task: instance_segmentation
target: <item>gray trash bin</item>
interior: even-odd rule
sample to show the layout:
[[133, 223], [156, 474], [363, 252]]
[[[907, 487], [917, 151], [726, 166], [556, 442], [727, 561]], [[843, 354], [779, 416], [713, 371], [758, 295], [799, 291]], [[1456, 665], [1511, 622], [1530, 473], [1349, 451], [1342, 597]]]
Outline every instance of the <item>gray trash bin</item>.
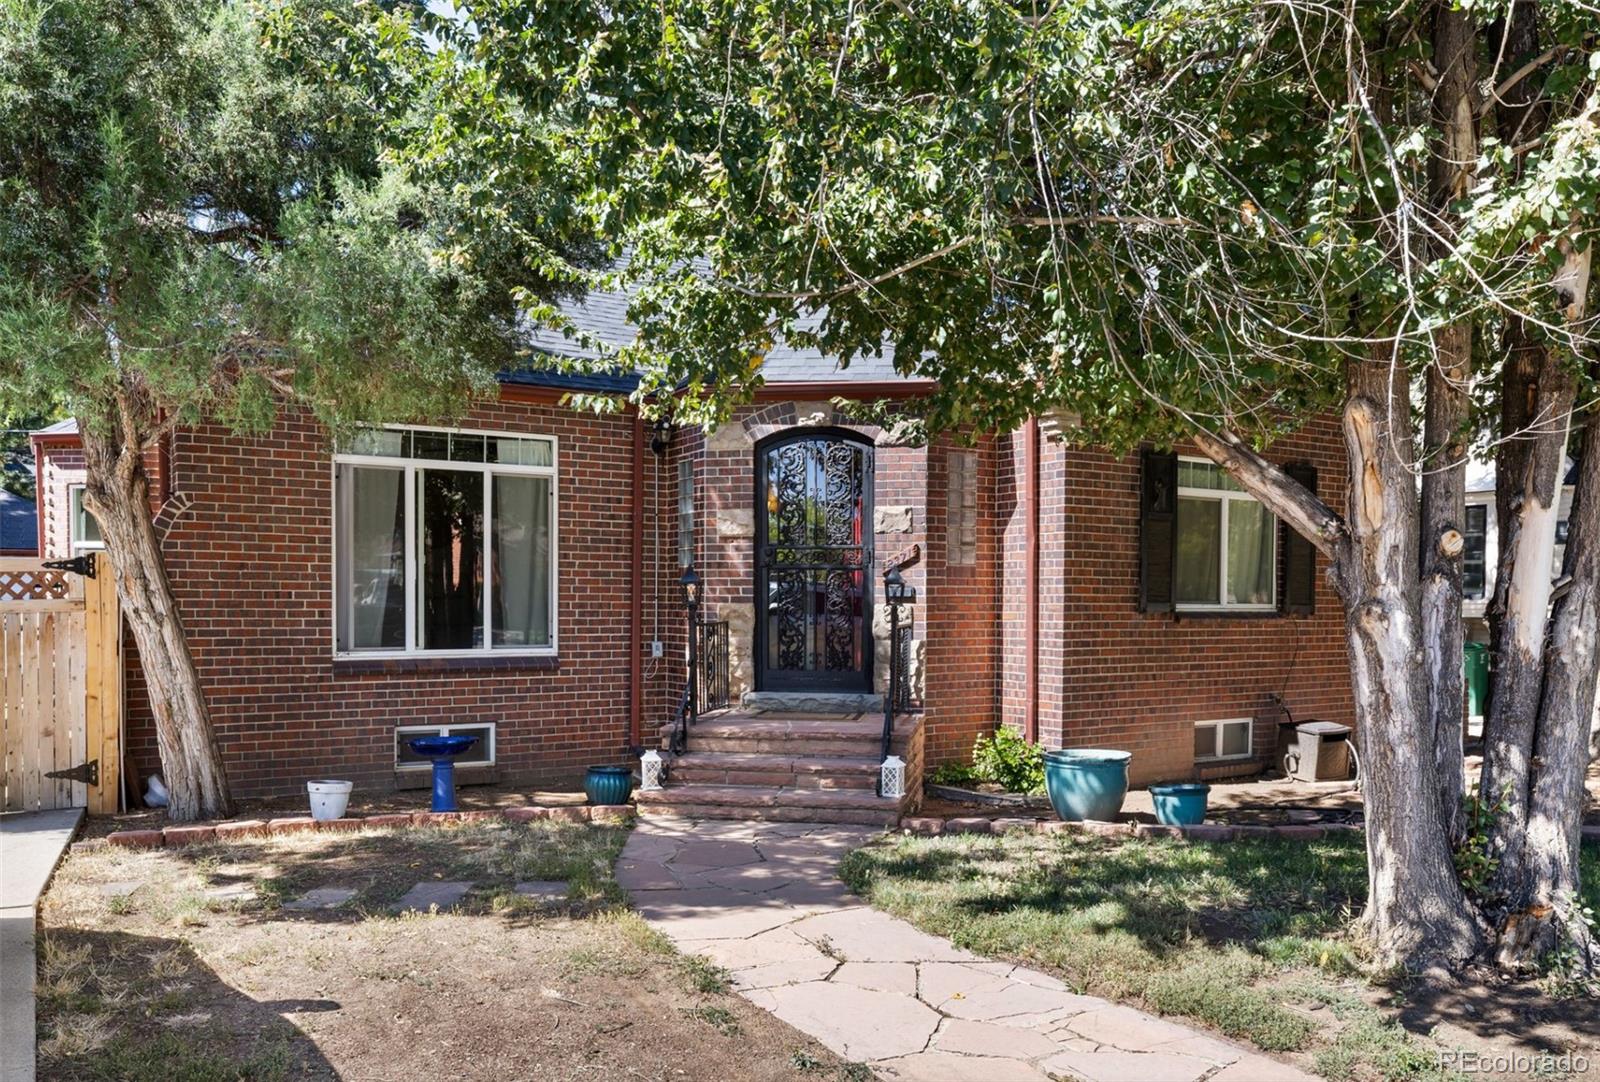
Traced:
[[1352, 731], [1351, 727], [1335, 722], [1309, 720], [1296, 725], [1296, 741], [1284, 758], [1284, 773], [1297, 781], [1347, 780], [1351, 775], [1349, 738]]

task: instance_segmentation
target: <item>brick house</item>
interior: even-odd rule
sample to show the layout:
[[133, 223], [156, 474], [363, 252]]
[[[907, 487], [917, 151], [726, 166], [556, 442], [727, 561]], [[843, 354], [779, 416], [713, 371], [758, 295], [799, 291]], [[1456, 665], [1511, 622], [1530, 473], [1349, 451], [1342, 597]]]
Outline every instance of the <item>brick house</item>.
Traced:
[[[902, 614], [894, 748], [910, 763], [910, 802], [926, 765], [967, 756], [975, 736], [1005, 722], [1053, 746], [1113, 746], [1133, 751], [1133, 782], [1252, 773], [1272, 764], [1284, 705], [1298, 718], [1352, 719], [1340, 610], [1306, 546], [1192, 451], [1119, 456], [1064, 446], [1040, 423], [967, 445], [947, 437], [921, 447], [854, 420], [838, 401], [916, 398], [928, 384], [896, 374], [889, 355], [840, 367], [815, 353], [778, 349], [768, 357], [758, 398], [714, 433], [651, 430], [632, 412], [597, 414], [564, 406], [569, 393], [627, 391], [629, 377], [517, 372], [454, 429], [403, 425], [365, 433], [339, 449], [307, 416], [287, 413], [268, 436], [245, 439], [213, 425], [178, 431], [149, 461], [164, 551], [236, 793], [250, 797], [303, 791], [304, 780], [331, 775], [382, 788], [421, 784], [425, 776], [402, 737], [441, 728], [479, 734], [460, 776], [516, 784], [571, 782], [587, 763], [624, 761], [669, 731], [685, 693], [688, 631], [678, 577], [691, 564], [701, 578], [701, 716], [665, 791], [645, 798], [657, 811], [887, 822], [903, 804], [875, 793], [891, 649], [882, 574], [892, 563], [918, 596]], [[98, 531], [81, 506], [82, 457], [70, 422], [36, 434], [41, 552], [59, 558], [99, 545]], [[1269, 451], [1342, 502], [1343, 448], [1335, 423], [1318, 420]], [[129, 657], [126, 747], [131, 771], [143, 777], [159, 767], [136, 657]], [[600, 337], [627, 340], [622, 300], [594, 295], [570, 313]], [[536, 344], [554, 354], [582, 351], [554, 335]]]

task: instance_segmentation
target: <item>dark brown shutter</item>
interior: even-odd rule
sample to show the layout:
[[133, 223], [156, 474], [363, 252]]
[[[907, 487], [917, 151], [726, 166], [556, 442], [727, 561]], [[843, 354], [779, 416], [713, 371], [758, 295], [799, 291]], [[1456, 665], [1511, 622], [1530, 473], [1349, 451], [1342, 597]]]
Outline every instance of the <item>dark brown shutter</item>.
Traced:
[[1139, 611], [1144, 612], [1167, 612], [1173, 610], [1177, 515], [1177, 455], [1145, 449], [1141, 454], [1141, 483], [1139, 552], [1140, 566]]
[[[1280, 612], [1289, 615], [1309, 615], [1315, 612], [1316, 573], [1316, 550], [1313, 543], [1285, 525], [1280, 525], [1283, 539], [1283, 582], [1280, 597]], [[1317, 490], [1317, 470], [1309, 464], [1290, 464], [1283, 467], [1283, 472], [1315, 494]]]

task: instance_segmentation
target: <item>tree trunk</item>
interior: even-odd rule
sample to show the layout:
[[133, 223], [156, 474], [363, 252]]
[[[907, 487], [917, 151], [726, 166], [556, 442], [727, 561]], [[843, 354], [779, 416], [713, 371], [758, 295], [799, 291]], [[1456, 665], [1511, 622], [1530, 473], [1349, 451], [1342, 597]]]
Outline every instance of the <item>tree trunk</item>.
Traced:
[[[1500, 442], [1496, 450], [1496, 506], [1499, 551], [1505, 554], [1516, 529], [1520, 495], [1516, 484], [1524, 475], [1534, 441], [1531, 431], [1536, 418], [1539, 374], [1544, 360], [1545, 346], [1534, 337], [1520, 314], [1508, 313], [1501, 344], [1503, 357], [1500, 385]], [[1492, 26], [1490, 54], [1499, 58], [1491, 82], [1540, 55], [1539, 12], [1535, 0], [1513, 4], [1507, 14]], [[1498, 98], [1494, 111], [1497, 134], [1504, 145], [1516, 146], [1543, 133], [1548, 124], [1549, 108], [1538, 92], [1538, 79], [1524, 78]], [[1509, 578], [1500, 575], [1497, 567], [1495, 586], [1487, 608], [1492, 663], [1501, 656]], [[1489, 710], [1493, 708], [1498, 673], [1492, 670]], [[1513, 169], [1519, 175], [1526, 159], [1519, 159]]]
[[[1463, 319], [1440, 329], [1434, 339], [1435, 357], [1427, 372], [1424, 432], [1424, 469], [1421, 486], [1421, 616], [1440, 815], [1446, 834], [1453, 843], [1463, 835], [1462, 800], [1465, 788], [1462, 569], [1466, 455], [1465, 438], [1469, 412], [1468, 388], [1472, 356], [1472, 323]], [[1476, 33], [1470, 14], [1443, 2], [1434, 8], [1433, 61], [1437, 77], [1433, 92], [1433, 112], [1439, 135], [1430, 164], [1431, 205], [1438, 220], [1439, 257], [1456, 230], [1452, 205], [1469, 191], [1477, 154], [1476, 109], [1474, 99]]]
[[169, 817], [177, 821], [227, 817], [233, 813], [228, 785], [199, 677], [189, 649], [160, 550], [148, 500], [149, 489], [139, 441], [99, 432], [94, 424], [82, 424], [81, 437], [88, 464], [84, 502], [98, 522], [116, 573], [118, 599], [136, 645], [154, 719], [163, 778], [170, 793]]
[[[1600, 652], [1595, 641], [1600, 629], [1600, 448], [1600, 415], [1592, 409], [1586, 422], [1563, 567], [1563, 585], [1549, 618], [1549, 634], [1530, 766], [1522, 848], [1508, 851], [1497, 871], [1502, 903], [1507, 907], [1499, 956], [1504, 964], [1526, 964], [1568, 939], [1577, 949], [1583, 966], [1591, 973], [1600, 973], [1600, 962], [1586, 924], [1578, 912], [1579, 856], [1582, 811], [1587, 799], [1584, 786]], [[1592, 244], [1580, 250], [1572, 236], [1558, 242], [1564, 260], [1553, 281], [1561, 316], [1572, 326], [1584, 319], [1592, 257]], [[1560, 499], [1561, 477], [1557, 476], [1554, 499]]]
[[1494, 691], [1485, 724], [1485, 755], [1480, 790], [1481, 799], [1500, 808], [1491, 825], [1489, 854], [1498, 864], [1490, 883], [1491, 893], [1514, 906], [1523, 890], [1521, 865], [1528, 811], [1532, 758], [1540, 708], [1554, 561], [1555, 537], [1568, 430], [1575, 397], [1575, 383], [1553, 350], [1545, 349], [1541, 358], [1533, 433], [1520, 477], [1497, 471], [1497, 486], [1512, 488], [1512, 519], [1503, 524], [1496, 587], [1501, 613]]
[[1344, 604], [1366, 803], [1369, 895], [1364, 921], [1381, 956], [1413, 969], [1442, 965], [1452, 969], [1482, 951], [1483, 934], [1456, 875], [1437, 800], [1435, 727], [1429, 705], [1429, 683], [1420, 663], [1423, 655], [1418, 568], [1419, 509], [1415, 474], [1400, 454], [1414, 445], [1405, 372], [1385, 359], [1352, 364], [1344, 421], [1350, 472], [1349, 545], [1335, 572]]
[[1587, 421], [1564, 561], [1565, 587], [1555, 602], [1534, 754], [1535, 765], [1527, 819], [1524, 880], [1519, 909], [1508, 918], [1502, 937], [1500, 961], [1523, 966], [1566, 940], [1576, 945], [1590, 972], [1600, 971], [1600, 958], [1577, 911], [1582, 814], [1586, 801], [1584, 779], [1587, 768], [1598, 664], [1596, 637], [1600, 634], [1600, 412], [1591, 412]]

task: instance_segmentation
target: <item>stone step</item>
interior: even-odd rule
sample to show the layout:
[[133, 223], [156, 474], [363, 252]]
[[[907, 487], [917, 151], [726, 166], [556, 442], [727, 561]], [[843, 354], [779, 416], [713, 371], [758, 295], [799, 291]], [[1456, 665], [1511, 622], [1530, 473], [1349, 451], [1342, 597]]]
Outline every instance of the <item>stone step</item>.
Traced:
[[849, 693], [752, 691], [742, 694], [740, 706], [749, 711], [826, 715], [838, 715], [883, 714], [883, 696], [873, 693]]
[[799, 789], [874, 789], [882, 763], [874, 756], [831, 756], [695, 751], [681, 757], [670, 767], [673, 782], [696, 784], [785, 787]]
[[901, 813], [901, 799], [877, 797], [872, 790], [833, 790], [675, 783], [659, 791], [638, 791], [635, 795], [639, 815], [774, 821], [850, 823], [891, 827], [897, 824]]
[[[688, 750], [692, 752], [779, 755], [795, 757], [881, 757], [882, 718], [819, 717], [789, 714], [755, 714], [737, 711], [704, 716], [688, 729]], [[903, 755], [907, 737], [918, 722], [915, 717], [897, 719], [893, 746]], [[671, 725], [663, 725], [661, 731], [663, 738], [670, 735]]]

